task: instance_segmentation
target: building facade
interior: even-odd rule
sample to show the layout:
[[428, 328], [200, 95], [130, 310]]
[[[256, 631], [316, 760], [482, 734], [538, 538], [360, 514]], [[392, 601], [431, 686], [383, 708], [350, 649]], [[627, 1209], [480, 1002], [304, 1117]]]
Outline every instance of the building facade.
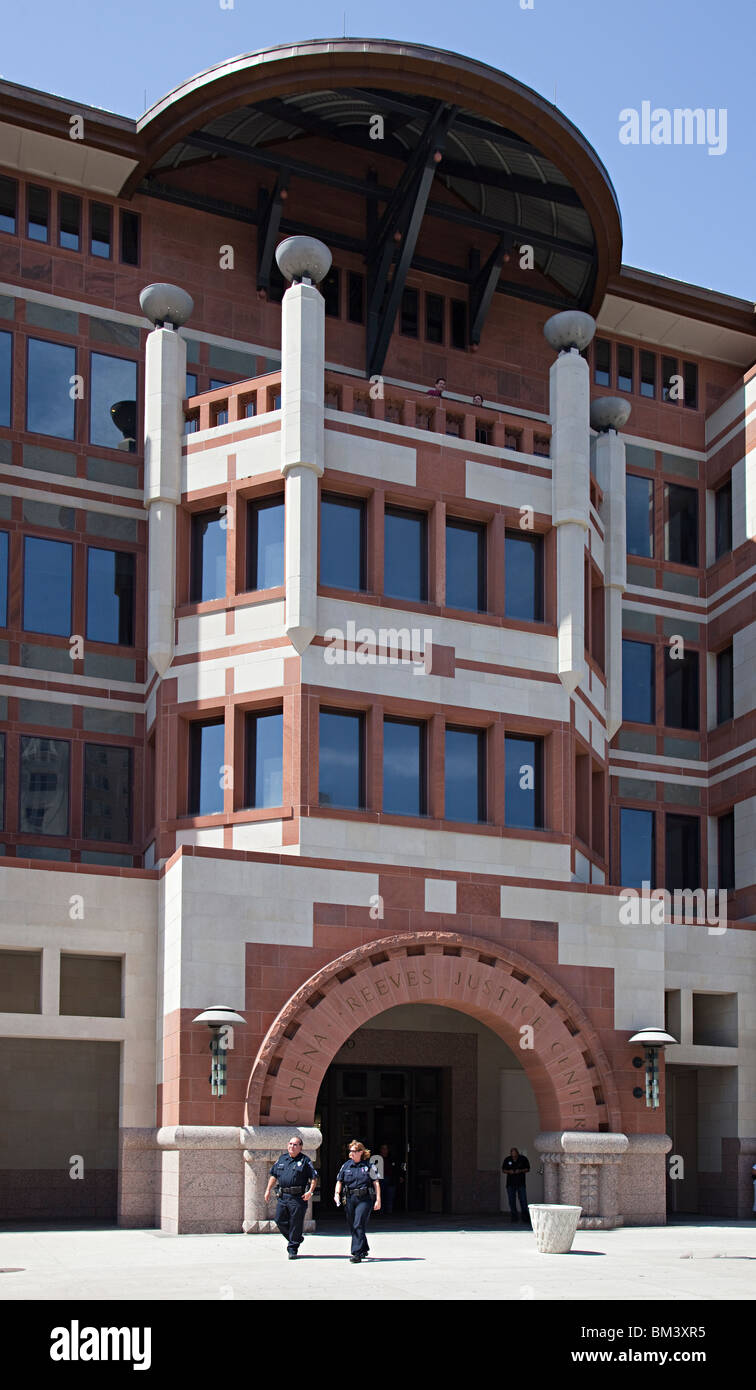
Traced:
[[[746, 1216], [756, 1147], [754, 1068], [756, 480], [752, 432], [756, 335], [753, 304], [622, 266], [620, 212], [608, 175], [581, 133], [534, 92], [484, 64], [417, 45], [339, 39], [244, 55], [187, 81], [136, 122], [0, 83], [0, 679], [4, 725], [0, 931], [0, 1083], [5, 1116], [0, 1182], [6, 1217], [101, 1218], [173, 1231], [269, 1231], [262, 1193], [269, 1157], [296, 1125], [330, 1180], [350, 1137], [390, 1146], [400, 1167], [399, 1210], [494, 1213], [505, 1205], [500, 1162], [513, 1144], [531, 1157], [530, 1199], [581, 1202], [585, 1225], [663, 1223], [667, 1212]], [[287, 283], [273, 253], [291, 235], [318, 238], [333, 261]], [[220, 1045], [226, 1084], [210, 1086], [209, 1030], [196, 1015], [217, 1004], [241, 1015]], [[676, 1040], [659, 1055], [660, 1104], [654, 1106], [639, 1029], [666, 1027]], [[191, 295], [144, 299], [143, 287], [164, 282]]]

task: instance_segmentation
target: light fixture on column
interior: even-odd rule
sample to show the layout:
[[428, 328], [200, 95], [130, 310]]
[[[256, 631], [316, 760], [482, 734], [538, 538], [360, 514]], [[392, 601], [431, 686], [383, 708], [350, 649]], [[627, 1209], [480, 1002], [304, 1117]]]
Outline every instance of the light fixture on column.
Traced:
[[316, 238], [302, 235], [289, 237], [279, 244], [275, 253], [278, 266], [285, 279], [295, 283], [320, 283], [329, 272], [332, 261], [331, 252], [325, 244]]
[[[630, 1043], [643, 1045], [645, 1056], [645, 1099], [647, 1108], [659, 1108], [658, 1052], [668, 1044], [677, 1044], [678, 1040], [662, 1028], [649, 1027], [640, 1030], [629, 1039]], [[633, 1065], [637, 1068], [644, 1066], [644, 1058], [634, 1056]], [[633, 1093], [636, 1098], [640, 1098], [644, 1093], [640, 1087], [635, 1087]]]
[[228, 1025], [243, 1024], [247, 1021], [229, 1006], [217, 1005], [208, 1008], [194, 1018], [193, 1023], [206, 1023], [212, 1032], [210, 1047], [212, 1060], [210, 1080], [212, 1094], [219, 1096], [226, 1094], [226, 1054], [228, 1043], [225, 1031]]
[[595, 333], [596, 327], [595, 319], [589, 314], [579, 310], [564, 310], [550, 317], [544, 325], [543, 332], [551, 347], [560, 353], [570, 351], [582, 352], [590, 343]]
[[139, 299], [142, 310], [155, 327], [179, 328], [185, 323], [193, 312], [194, 304], [192, 297], [184, 290], [172, 284], [157, 282], [147, 286], [141, 291]]
[[608, 397], [603, 397], [592, 400], [590, 410], [590, 422], [593, 429], [600, 433], [604, 433], [610, 430], [618, 431], [623, 428], [629, 418], [631, 411], [631, 404], [622, 398]]

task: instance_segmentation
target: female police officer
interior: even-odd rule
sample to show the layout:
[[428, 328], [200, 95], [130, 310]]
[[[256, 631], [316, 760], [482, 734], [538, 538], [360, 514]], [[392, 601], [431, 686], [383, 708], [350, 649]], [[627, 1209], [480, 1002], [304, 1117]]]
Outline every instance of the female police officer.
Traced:
[[351, 1263], [358, 1263], [369, 1254], [369, 1249], [366, 1236], [368, 1220], [373, 1209], [379, 1210], [381, 1205], [380, 1182], [370, 1177], [369, 1152], [360, 1141], [352, 1140], [349, 1146], [349, 1158], [342, 1166], [337, 1175], [334, 1198], [336, 1205], [340, 1205], [342, 1186], [346, 1191], [346, 1217], [351, 1236]]

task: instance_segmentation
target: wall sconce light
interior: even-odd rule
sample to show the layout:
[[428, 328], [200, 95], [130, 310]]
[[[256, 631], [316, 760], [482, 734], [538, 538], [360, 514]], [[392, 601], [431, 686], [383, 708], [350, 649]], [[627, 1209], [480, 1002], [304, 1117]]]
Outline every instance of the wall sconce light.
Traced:
[[[658, 1052], [668, 1044], [675, 1044], [679, 1041], [663, 1029], [651, 1027], [640, 1030], [629, 1039], [630, 1043], [643, 1045], [645, 1057], [633, 1057], [633, 1064], [637, 1069], [645, 1065], [645, 1099], [647, 1108], [659, 1108]], [[640, 1099], [644, 1092], [640, 1087], [634, 1087], [633, 1096]]]
[[212, 1060], [210, 1080], [212, 1094], [219, 1096], [226, 1094], [226, 1052], [229, 1045], [228, 1026], [236, 1023], [243, 1024], [247, 1021], [228, 1006], [211, 1006], [193, 1019], [193, 1023], [206, 1023], [211, 1031], [210, 1049]]

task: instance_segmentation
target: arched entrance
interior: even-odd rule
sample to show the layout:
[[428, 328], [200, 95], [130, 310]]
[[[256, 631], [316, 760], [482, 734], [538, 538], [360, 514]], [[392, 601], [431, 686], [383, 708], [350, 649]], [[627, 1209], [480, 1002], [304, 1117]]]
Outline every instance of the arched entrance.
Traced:
[[419, 1002], [441, 1004], [468, 1014], [496, 1032], [520, 1058], [536, 1097], [543, 1131], [614, 1130], [620, 1127], [619, 1101], [606, 1056], [586, 1015], [555, 980], [518, 953], [479, 938], [441, 931], [388, 937], [350, 951], [310, 977], [281, 1010], [262, 1043], [249, 1078], [245, 1119], [247, 1125], [312, 1125], [323, 1076], [337, 1052], [361, 1024], [392, 1007]]

